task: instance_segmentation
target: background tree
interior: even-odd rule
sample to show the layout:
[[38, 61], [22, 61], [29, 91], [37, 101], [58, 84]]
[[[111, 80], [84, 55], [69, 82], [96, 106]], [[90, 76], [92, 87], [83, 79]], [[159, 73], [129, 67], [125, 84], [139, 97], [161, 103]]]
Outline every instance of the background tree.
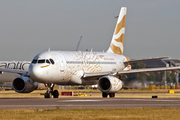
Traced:
[[[143, 85], [146, 79], [146, 76], [143, 74], [131, 74], [129, 75], [128, 76], [125, 80], [124, 78], [124, 83], [127, 84], [132, 81], [134, 80], [138, 80], [138, 81], [143, 83]], [[130, 64], [132, 69], [139, 69], [146, 68], [146, 64], [142, 62], [134, 62], [136, 63], [132, 63]]]
[[175, 82], [176, 75], [172, 72], [168, 72], [170, 71], [166, 72], [166, 78], [167, 82], [172, 83], [173, 83], [174, 80]]
[[154, 72], [152, 73], [150, 73], [150, 75], [146, 77], [148, 81], [152, 81], [155, 82], [156, 77]]
[[[134, 62], [136, 63], [131, 63], [131, 68], [134, 69], [139, 69], [146, 68], [146, 64], [142, 62]], [[133, 77], [137, 80], [144, 81], [144, 75], [142, 74], [134, 74], [135, 77]]]

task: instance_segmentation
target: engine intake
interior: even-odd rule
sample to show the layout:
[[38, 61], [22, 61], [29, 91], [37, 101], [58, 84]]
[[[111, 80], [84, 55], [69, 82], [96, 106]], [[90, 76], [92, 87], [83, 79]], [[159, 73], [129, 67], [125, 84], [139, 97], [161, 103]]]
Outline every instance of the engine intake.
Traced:
[[118, 92], [121, 88], [122, 90], [123, 85], [122, 81], [116, 77], [112, 76], [103, 76], [105, 77], [101, 77], [98, 82], [98, 86], [100, 91], [103, 92], [107, 93], [111, 93]]
[[31, 78], [27, 77], [22, 75], [23, 76], [20, 76], [14, 79], [12, 85], [12, 86], [15, 91], [19, 93], [28, 93], [32, 92], [32, 91], [37, 89], [38, 85], [38, 83], [33, 81]]

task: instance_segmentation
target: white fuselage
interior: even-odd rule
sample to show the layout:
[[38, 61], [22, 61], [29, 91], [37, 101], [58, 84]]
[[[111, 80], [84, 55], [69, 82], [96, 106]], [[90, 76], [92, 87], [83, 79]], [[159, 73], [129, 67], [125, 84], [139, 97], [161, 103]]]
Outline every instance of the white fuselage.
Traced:
[[[126, 67], [125, 66], [123, 62], [127, 61], [127, 60], [126, 56], [122, 55], [114, 54], [109, 54], [105, 52], [83, 52], [79, 51], [77, 52], [73, 51], [69, 52], [53, 51], [49, 51], [41, 53], [34, 57], [33, 61], [35, 61], [36, 62], [30, 64], [29, 70], [29, 74], [33, 80], [38, 82], [45, 83], [53, 83], [63, 85], [73, 84], [71, 80], [72, 76], [76, 75], [80, 72], [78, 71], [89, 72], [93, 72], [114, 71], [118, 71], [122, 70]], [[98, 80], [83, 80], [83, 85], [92, 84], [96, 84]], [[45, 61], [50, 61], [53, 60], [54, 64], [47, 62]]]

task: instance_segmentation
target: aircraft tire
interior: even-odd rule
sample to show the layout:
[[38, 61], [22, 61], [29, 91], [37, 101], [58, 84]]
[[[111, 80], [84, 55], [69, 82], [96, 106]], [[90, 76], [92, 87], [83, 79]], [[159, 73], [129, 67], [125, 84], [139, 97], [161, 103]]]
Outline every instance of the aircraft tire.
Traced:
[[58, 98], [59, 94], [58, 90], [54, 90], [53, 95], [54, 98]]
[[106, 93], [102, 92], [102, 96], [103, 98], [107, 98], [108, 94], [109, 93]]
[[46, 98], [51, 98], [52, 97], [52, 93], [50, 92], [46, 92], [44, 96]]
[[111, 97], [115, 97], [115, 93], [109, 93], [110, 98]]

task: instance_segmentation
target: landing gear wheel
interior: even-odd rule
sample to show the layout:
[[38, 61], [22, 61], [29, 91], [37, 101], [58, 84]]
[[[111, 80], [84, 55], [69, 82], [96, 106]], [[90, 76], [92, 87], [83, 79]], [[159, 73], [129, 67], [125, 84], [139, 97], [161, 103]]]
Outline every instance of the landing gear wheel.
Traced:
[[46, 92], [44, 96], [46, 98], [51, 98], [52, 97], [52, 93], [50, 92]]
[[49, 98], [49, 96], [47, 92], [44, 94], [44, 98]]
[[45, 85], [47, 86], [47, 92], [45, 93], [44, 98], [51, 98], [53, 94], [54, 98], [56, 97], [57, 98], [59, 93], [58, 93], [57, 89], [55, 93], [53, 90], [54, 84], [50, 83]]
[[110, 98], [111, 97], [115, 97], [115, 93], [109, 93]]
[[108, 94], [109, 93], [106, 93], [102, 92], [102, 96], [103, 98], [107, 98]]
[[53, 91], [53, 96], [54, 98], [58, 98], [59, 94], [60, 93], [56, 90]]

